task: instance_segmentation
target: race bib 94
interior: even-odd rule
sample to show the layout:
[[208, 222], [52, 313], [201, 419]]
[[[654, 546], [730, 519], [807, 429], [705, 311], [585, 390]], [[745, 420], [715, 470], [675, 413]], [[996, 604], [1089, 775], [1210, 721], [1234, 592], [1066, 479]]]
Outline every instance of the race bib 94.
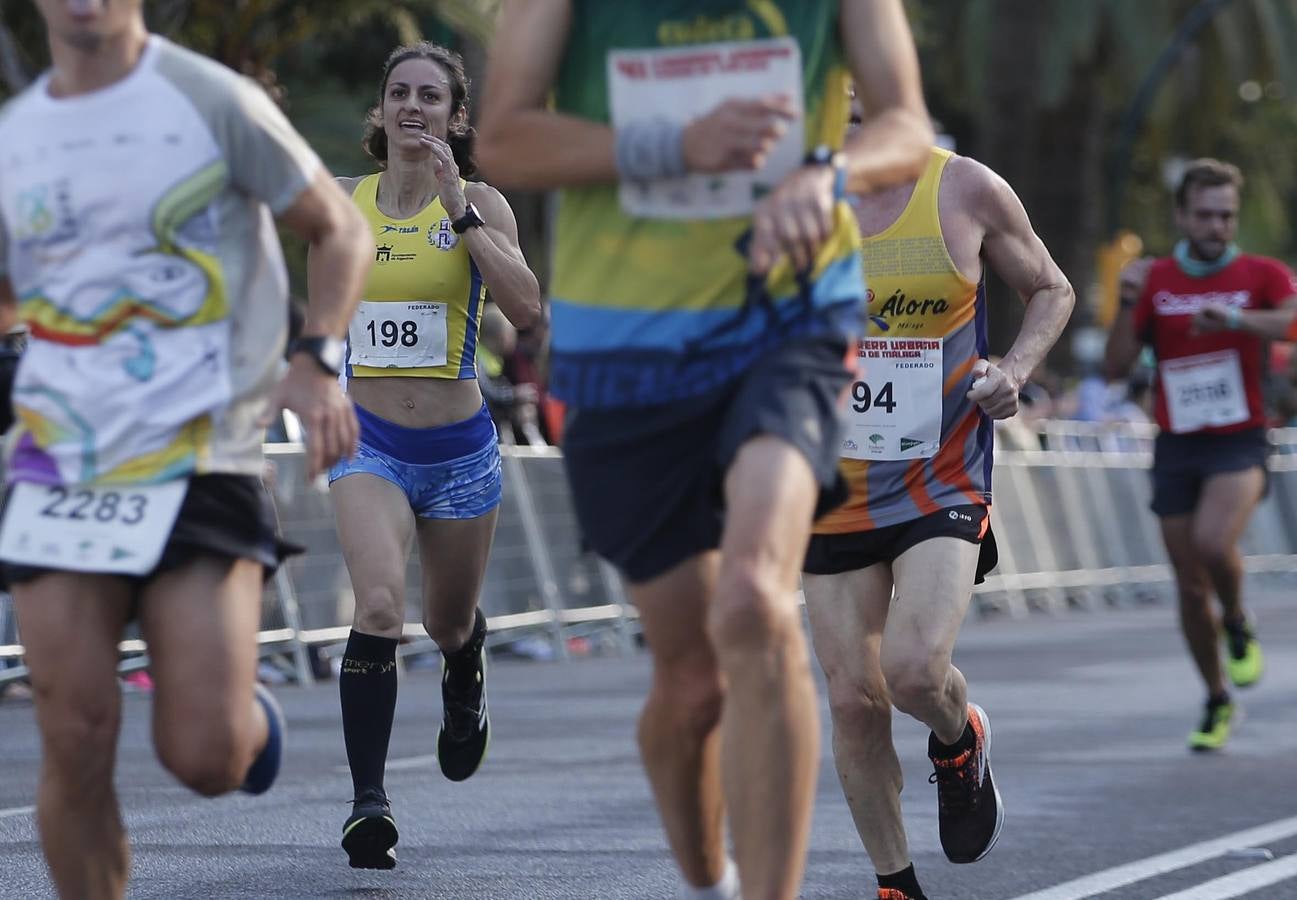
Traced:
[[925, 459], [934, 456], [940, 447], [943, 404], [943, 340], [939, 338], [900, 338], [873, 337], [860, 340], [857, 373], [847, 400], [846, 425], [841, 455], [846, 458], [883, 461]]
[[141, 575], [149, 573], [157, 564], [175, 523], [188, 486], [188, 479], [156, 485], [99, 487], [87, 486], [46, 486], [20, 482], [10, 488], [0, 535], [0, 557], [9, 563], [63, 570]]

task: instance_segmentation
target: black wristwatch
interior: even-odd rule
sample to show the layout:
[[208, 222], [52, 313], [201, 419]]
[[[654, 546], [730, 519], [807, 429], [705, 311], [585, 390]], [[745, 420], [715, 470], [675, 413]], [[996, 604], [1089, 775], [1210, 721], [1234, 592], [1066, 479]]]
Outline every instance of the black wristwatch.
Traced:
[[840, 150], [836, 150], [824, 144], [815, 147], [806, 154], [803, 161], [804, 165], [830, 166], [841, 168], [845, 165], [845, 156]]
[[466, 206], [464, 214], [460, 217], [451, 222], [452, 230], [457, 234], [462, 234], [470, 228], [484, 226], [485, 223], [474, 204], [470, 202]]
[[340, 375], [345, 363], [346, 353], [345, 343], [338, 338], [327, 336], [307, 336], [298, 338], [290, 344], [289, 353], [290, 357], [299, 353], [304, 353], [310, 356], [323, 371], [335, 377]]

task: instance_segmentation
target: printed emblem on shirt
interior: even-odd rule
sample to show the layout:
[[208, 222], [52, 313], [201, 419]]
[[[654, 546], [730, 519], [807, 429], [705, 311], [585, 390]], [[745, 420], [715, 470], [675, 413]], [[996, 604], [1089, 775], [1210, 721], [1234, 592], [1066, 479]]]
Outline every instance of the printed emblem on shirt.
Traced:
[[448, 218], [443, 218], [437, 223], [430, 226], [427, 235], [429, 244], [442, 251], [452, 250], [459, 243], [459, 235], [455, 233]]

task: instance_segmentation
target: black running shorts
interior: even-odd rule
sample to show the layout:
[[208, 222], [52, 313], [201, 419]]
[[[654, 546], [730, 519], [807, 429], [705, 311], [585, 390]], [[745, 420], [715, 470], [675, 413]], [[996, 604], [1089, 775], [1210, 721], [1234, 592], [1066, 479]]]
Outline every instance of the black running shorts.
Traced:
[[791, 444], [807, 459], [821, 488], [819, 514], [844, 501], [847, 488], [837, 468], [840, 446], [839, 402], [853, 375], [846, 362], [847, 341], [839, 337], [796, 338], [771, 350], [738, 379], [708, 393], [669, 404], [638, 408], [574, 411], [564, 432], [564, 461], [584, 542], [622, 570], [632, 582], [646, 582], [690, 557], [718, 547], [724, 522], [723, 486], [725, 474], [743, 444], [757, 435], [774, 435]]
[[903, 523], [857, 532], [812, 535], [802, 570], [808, 574], [831, 575], [863, 569], [879, 563], [890, 563], [921, 542], [938, 537], [953, 537], [981, 546], [974, 583], [981, 583], [998, 562], [998, 550], [994, 534], [990, 526], [990, 510], [986, 506], [970, 504], [947, 508]]
[[[302, 549], [280, 539], [273, 501], [260, 478], [245, 475], [209, 474], [192, 477], [173, 529], [157, 565], [151, 573], [141, 576], [119, 576], [140, 585], [161, 574], [181, 567], [201, 556], [209, 555], [233, 559], [249, 559], [262, 564], [267, 580], [273, 575], [281, 562]], [[0, 573], [7, 585], [24, 583], [55, 570], [46, 568], [0, 562]]]
[[1204, 433], [1179, 435], [1167, 432], [1160, 433], [1155, 440], [1153, 465], [1151, 471], [1153, 486], [1152, 510], [1159, 518], [1191, 514], [1196, 508], [1206, 481], [1212, 476], [1260, 467], [1266, 474], [1266, 492], [1269, 485], [1267, 462], [1270, 449], [1266, 428], [1255, 428], [1227, 434]]

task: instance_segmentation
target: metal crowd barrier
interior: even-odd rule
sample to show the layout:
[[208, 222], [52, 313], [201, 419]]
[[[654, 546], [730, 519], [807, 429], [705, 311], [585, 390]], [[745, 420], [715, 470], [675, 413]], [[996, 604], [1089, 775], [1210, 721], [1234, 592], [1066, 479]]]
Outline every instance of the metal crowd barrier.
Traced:
[[[1000, 556], [999, 566], [974, 593], [974, 610], [984, 615], [1019, 616], [1158, 599], [1168, 588], [1171, 576], [1155, 519], [1147, 509], [1151, 490], [1148, 474], [1153, 428], [1050, 421], [1039, 426], [1043, 449], [997, 451], [993, 522]], [[504, 454], [504, 500], [481, 599], [496, 643], [528, 641], [531, 652], [566, 659], [574, 637], [599, 642], [612, 653], [632, 648], [637, 621], [613, 569], [582, 549], [557, 449], [505, 446]], [[281, 524], [286, 537], [308, 549], [288, 562], [266, 588], [260, 637], [264, 655], [292, 679], [311, 681], [313, 652], [336, 653], [349, 632], [354, 599], [335, 533], [330, 496], [322, 479], [306, 483], [300, 443], [266, 445]], [[1271, 461], [1271, 490], [1253, 517], [1242, 543], [1249, 572], [1294, 572], [1297, 565], [1297, 428], [1274, 431], [1277, 452]], [[408, 605], [403, 658], [436, 650], [421, 627], [418, 603], [420, 576], [417, 554], [411, 552], [406, 574]], [[8, 596], [0, 595], [0, 683], [25, 675]], [[123, 670], [146, 665], [142, 641], [123, 642]]]

